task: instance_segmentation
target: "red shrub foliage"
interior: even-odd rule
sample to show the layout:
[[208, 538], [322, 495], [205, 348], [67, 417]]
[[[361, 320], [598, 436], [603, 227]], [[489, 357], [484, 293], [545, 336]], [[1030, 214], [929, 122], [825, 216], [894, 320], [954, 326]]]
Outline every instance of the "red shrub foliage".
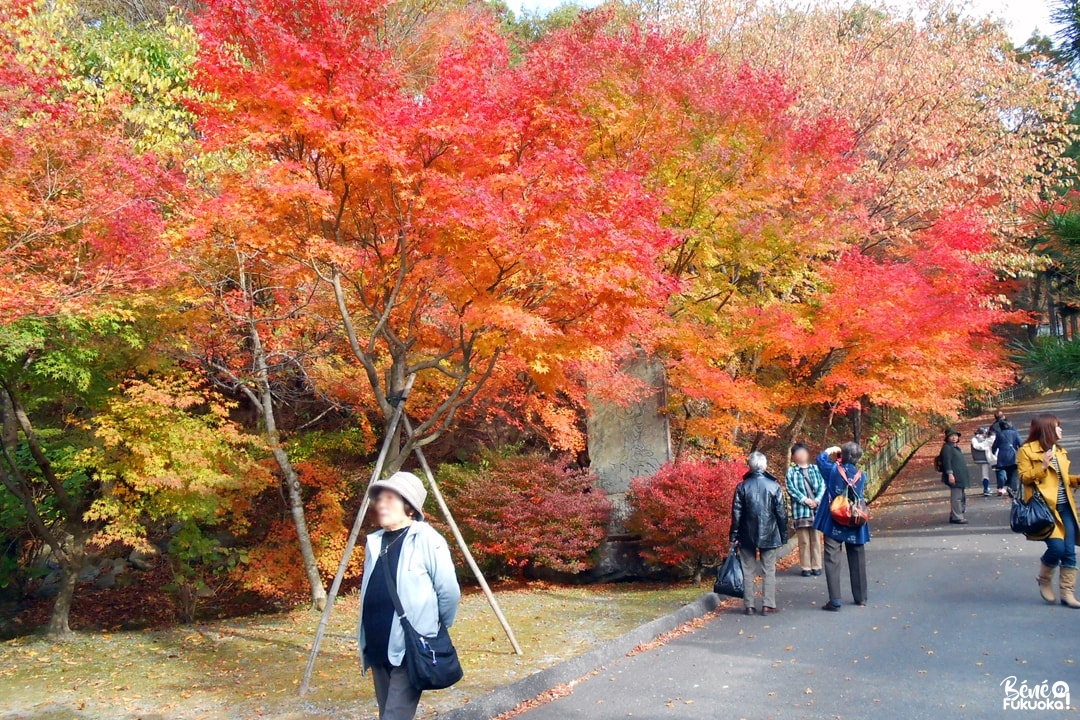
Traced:
[[652, 478], [638, 478], [632, 481], [627, 500], [631, 510], [627, 529], [643, 538], [645, 549], [642, 554], [647, 560], [698, 574], [703, 568], [717, 565], [727, 551], [734, 491], [746, 469], [742, 463], [729, 461], [683, 460], [665, 465]]
[[550, 460], [539, 455], [489, 456], [472, 465], [444, 465], [439, 468], [439, 479], [452, 511], [476, 559], [494, 574], [511, 575], [530, 565], [576, 574], [590, 567], [590, 556], [606, 537], [612, 506], [604, 493], [595, 486], [595, 475], [577, 469], [566, 459]]

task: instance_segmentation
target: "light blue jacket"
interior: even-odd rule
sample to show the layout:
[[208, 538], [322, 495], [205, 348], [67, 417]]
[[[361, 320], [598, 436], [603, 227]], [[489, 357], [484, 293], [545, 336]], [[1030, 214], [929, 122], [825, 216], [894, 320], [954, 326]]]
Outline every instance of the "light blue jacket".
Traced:
[[[422, 635], [431, 636], [437, 634], [440, 624], [448, 628], [454, 623], [460, 597], [460, 590], [451, 555], [447, 543], [437, 531], [424, 521], [414, 521], [403, 538], [396, 579], [397, 589], [403, 609], [412, 626]], [[360, 604], [361, 611], [382, 544], [383, 529], [367, 536]], [[399, 666], [403, 663], [405, 650], [405, 636], [396, 612], [391, 627], [388, 657], [392, 665]], [[367, 671], [367, 664], [363, 657], [365, 645], [362, 617], [358, 629], [358, 641], [363, 671]]]

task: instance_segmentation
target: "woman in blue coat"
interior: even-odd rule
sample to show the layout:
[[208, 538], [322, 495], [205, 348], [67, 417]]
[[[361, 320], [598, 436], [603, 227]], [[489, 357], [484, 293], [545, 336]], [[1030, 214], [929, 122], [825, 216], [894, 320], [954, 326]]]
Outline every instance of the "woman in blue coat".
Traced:
[[846, 553], [853, 599], [857, 605], [865, 606], [867, 602], [867, 580], [865, 560], [865, 545], [871, 539], [868, 524], [855, 528], [842, 526], [834, 522], [830, 512], [830, 506], [833, 499], [847, 492], [848, 480], [853, 482], [855, 490], [860, 498], [864, 497], [866, 480], [865, 475], [856, 466], [862, 455], [862, 450], [857, 443], [849, 442], [840, 447], [840, 460], [833, 461], [835, 449], [826, 450], [818, 458], [817, 462], [825, 481], [825, 493], [815, 515], [815, 528], [823, 533], [825, 539], [824, 566], [830, 600], [822, 608], [827, 611], [839, 611], [841, 604], [840, 568], [842, 563], [840, 551], [843, 544]]

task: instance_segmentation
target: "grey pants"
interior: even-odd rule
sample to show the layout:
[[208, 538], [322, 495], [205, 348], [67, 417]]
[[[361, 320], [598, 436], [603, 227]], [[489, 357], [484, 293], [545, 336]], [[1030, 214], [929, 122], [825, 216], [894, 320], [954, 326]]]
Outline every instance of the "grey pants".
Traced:
[[842, 563], [841, 546], [845, 546], [853, 599], [855, 603], [862, 604], [867, 602], [867, 580], [865, 558], [865, 545], [845, 543], [825, 536], [824, 567], [830, 601], [839, 604], [842, 594], [840, 576], [840, 570]]
[[954, 486], [950, 486], [950, 495], [951, 505], [950, 520], [957, 521], [964, 520], [966, 511], [966, 489], [961, 487]]
[[403, 666], [394, 666], [387, 664], [377, 664], [370, 667], [374, 683], [380, 720], [414, 720], [421, 694], [411, 685], [407, 669]]
[[763, 606], [771, 608], [776, 608], [775, 592], [776, 588], [776, 565], [779, 553], [779, 548], [759, 550], [755, 548], [746, 548], [739, 546], [739, 553], [740, 563], [743, 571], [745, 588], [744, 601], [745, 607], [755, 607], [755, 595], [753, 585], [759, 569], [758, 553], [760, 553], [760, 566], [763, 576]]

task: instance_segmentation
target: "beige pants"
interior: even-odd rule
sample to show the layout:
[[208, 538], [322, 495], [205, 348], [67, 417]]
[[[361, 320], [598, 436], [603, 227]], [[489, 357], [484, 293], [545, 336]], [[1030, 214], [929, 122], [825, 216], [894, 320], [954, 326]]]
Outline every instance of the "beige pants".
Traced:
[[823, 546], [821, 533], [812, 527], [796, 528], [796, 533], [800, 558], [800, 565], [802, 570], [821, 570], [823, 565]]

